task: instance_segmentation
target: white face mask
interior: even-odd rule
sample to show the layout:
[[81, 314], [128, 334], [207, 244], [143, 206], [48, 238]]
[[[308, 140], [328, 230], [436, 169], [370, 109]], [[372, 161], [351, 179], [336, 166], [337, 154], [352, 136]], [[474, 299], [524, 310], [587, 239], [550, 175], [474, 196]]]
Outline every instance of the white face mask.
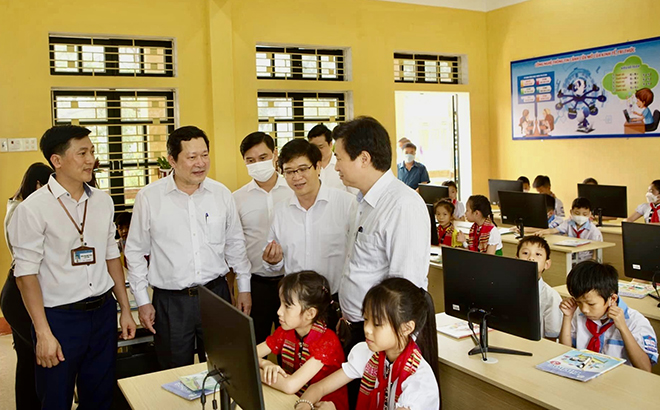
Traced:
[[269, 180], [275, 172], [275, 168], [272, 160], [263, 161], [250, 164], [247, 165], [248, 174], [255, 180], [259, 182], [265, 182]]
[[646, 201], [649, 203], [654, 203], [656, 202], [658, 198], [650, 192], [647, 192], [646, 195]]
[[406, 163], [410, 163], [414, 161], [415, 157], [415, 155], [413, 154], [404, 154], [404, 158]]
[[574, 215], [572, 216], [573, 222], [574, 220], [576, 224], [581, 226], [582, 225], [588, 222], [589, 218], [586, 216], [578, 215]]

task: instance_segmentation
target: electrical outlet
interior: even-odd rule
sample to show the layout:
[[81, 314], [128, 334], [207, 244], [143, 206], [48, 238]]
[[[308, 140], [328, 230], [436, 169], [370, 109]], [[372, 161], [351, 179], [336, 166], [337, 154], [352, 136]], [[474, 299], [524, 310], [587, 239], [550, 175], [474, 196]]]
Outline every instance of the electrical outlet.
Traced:
[[8, 150], [8, 140], [5, 138], [0, 138], [0, 152], [7, 152]]
[[25, 138], [23, 142], [23, 147], [24, 151], [36, 151], [38, 150], [37, 145], [37, 138]]
[[23, 151], [23, 139], [19, 138], [8, 139], [8, 151], [11, 152], [16, 152]]

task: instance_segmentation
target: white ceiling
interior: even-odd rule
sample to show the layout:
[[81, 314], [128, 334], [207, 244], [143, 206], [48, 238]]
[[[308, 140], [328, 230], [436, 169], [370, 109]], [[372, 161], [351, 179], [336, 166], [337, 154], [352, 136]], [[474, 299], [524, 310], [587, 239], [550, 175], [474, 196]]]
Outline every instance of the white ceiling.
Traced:
[[381, 1], [385, 1], [423, 5], [430, 6], [454, 8], [486, 12], [511, 5], [527, 1], [530, 0], [379, 0]]

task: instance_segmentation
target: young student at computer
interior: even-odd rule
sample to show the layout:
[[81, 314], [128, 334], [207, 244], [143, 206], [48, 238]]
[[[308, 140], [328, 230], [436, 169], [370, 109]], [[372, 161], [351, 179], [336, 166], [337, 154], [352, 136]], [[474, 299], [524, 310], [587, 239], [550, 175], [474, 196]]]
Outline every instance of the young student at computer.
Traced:
[[521, 176], [516, 180], [522, 182], [523, 188], [523, 192], [529, 192], [530, 190], [530, 180], [525, 176]]
[[[556, 215], [555, 210], [555, 198], [549, 195], [545, 194], [540, 194], [545, 197], [547, 217], [548, 219], [548, 229], [557, 228], [560, 224], [564, 222], [564, 218]], [[524, 227], [525, 233], [535, 233], [541, 231], [542, 229], [531, 227]], [[519, 232], [518, 227], [514, 227], [514, 231], [518, 236]]]
[[[571, 218], [565, 220], [555, 228], [546, 229], [537, 232], [536, 235], [558, 234], [566, 235], [572, 237], [594, 241], [603, 241], [602, 233], [590, 219], [592, 217], [591, 204], [589, 200], [585, 198], [579, 197], [572, 202], [571, 209]], [[594, 259], [594, 251], [584, 251], [573, 254], [573, 264], [587, 260]]]
[[449, 193], [449, 197], [455, 208], [454, 215], [455, 220], [464, 220], [465, 212], [465, 206], [462, 202], [457, 199], [457, 187], [456, 183], [452, 180], [447, 180], [442, 183], [442, 186], [448, 187]]
[[437, 229], [438, 233], [439, 245], [443, 245], [453, 247], [461, 247], [463, 242], [458, 240], [459, 230], [454, 227], [453, 222], [455, 211], [455, 206], [449, 198], [445, 198], [438, 201], [434, 204], [434, 211], [436, 219], [438, 223]]
[[660, 179], [653, 181], [649, 187], [646, 196], [646, 201], [638, 206], [633, 214], [626, 219], [627, 222], [633, 222], [644, 216], [645, 223], [660, 223]]
[[622, 299], [618, 297], [618, 274], [615, 268], [608, 264], [601, 264], [594, 261], [584, 261], [573, 267], [567, 278], [567, 289], [572, 297], [561, 301], [560, 308], [563, 314], [562, 325], [559, 339], [562, 344], [579, 349], [586, 349], [627, 360], [626, 364], [650, 372], [653, 364], [658, 362], [658, 349], [656, 335], [649, 321], [637, 311], [628, 307]]
[[360, 342], [351, 350], [347, 362], [337, 371], [320, 382], [310, 386], [295, 405], [295, 410], [330, 409], [334, 407], [318, 401], [330, 392], [347, 384], [352, 380], [361, 378], [361, 385], [356, 408], [362, 410], [393, 410], [402, 408], [417, 409], [438, 409], [440, 404], [438, 369], [438, 356], [434, 306], [431, 296], [425, 291], [404, 278], [393, 277], [384, 280], [369, 290], [363, 302], [364, 328], [366, 342]]
[[562, 299], [557, 291], [544, 282], [542, 275], [545, 270], [549, 269], [551, 265], [551, 261], [550, 257], [551, 251], [547, 242], [544, 238], [532, 235], [524, 237], [518, 244], [516, 255], [517, 259], [523, 259], [537, 263], [538, 271], [539, 296], [541, 320], [541, 333], [543, 337], [550, 339], [554, 341], [559, 337], [562, 321], [562, 314], [559, 308]]
[[[262, 382], [286, 393], [300, 395], [311, 385], [340, 369], [345, 358], [342, 346], [336, 334], [326, 326], [327, 315], [330, 310], [332, 300], [329, 283], [326, 278], [313, 271], [304, 271], [284, 276], [280, 283], [279, 293], [281, 304], [277, 313], [280, 319], [281, 326], [262, 343], [257, 346]], [[333, 403], [337, 410], [348, 410], [348, 393], [346, 387], [341, 387], [323, 395], [323, 400]], [[281, 356], [282, 367], [262, 358], [271, 353]]]
[[555, 212], [557, 216], [565, 217], [565, 214], [563, 202], [552, 192], [550, 178], [544, 175], [539, 175], [534, 179], [533, 186], [537, 192], [543, 194], [547, 194], [554, 197], [556, 202], [555, 205]]
[[466, 218], [468, 222], [473, 222], [466, 240], [463, 240], [464, 235], [459, 234], [458, 240], [464, 243], [462, 245], [472, 251], [497, 255], [501, 256], [503, 247], [499, 230], [493, 221], [493, 216], [489, 199], [482, 195], [473, 195], [468, 200], [466, 204]]

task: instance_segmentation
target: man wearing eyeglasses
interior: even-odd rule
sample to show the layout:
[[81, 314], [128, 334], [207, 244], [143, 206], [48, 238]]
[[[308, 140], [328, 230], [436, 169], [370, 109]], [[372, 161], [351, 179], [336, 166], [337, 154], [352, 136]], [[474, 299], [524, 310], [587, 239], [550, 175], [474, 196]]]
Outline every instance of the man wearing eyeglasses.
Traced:
[[303, 139], [294, 139], [286, 144], [281, 150], [279, 162], [287, 183], [294, 193], [290, 200], [279, 203], [275, 208], [267, 245], [263, 253], [264, 267], [267, 271], [279, 271], [283, 266], [285, 274], [306, 270], [314, 270], [328, 279], [333, 294], [337, 294], [345, 256], [348, 231], [355, 214], [356, 204], [355, 197], [347, 192], [322, 184], [319, 178], [322, 155], [318, 147]]

